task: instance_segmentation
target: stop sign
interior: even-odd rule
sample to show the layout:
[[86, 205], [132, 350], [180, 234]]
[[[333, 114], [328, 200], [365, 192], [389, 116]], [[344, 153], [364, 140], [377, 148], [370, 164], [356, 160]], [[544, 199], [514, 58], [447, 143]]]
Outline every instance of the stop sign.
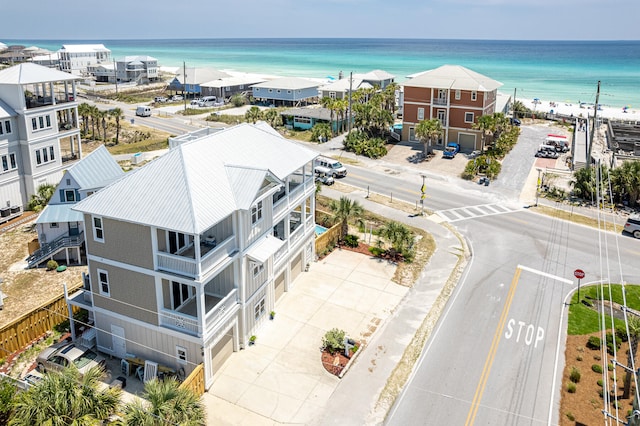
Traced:
[[581, 279], [585, 277], [585, 273], [584, 271], [580, 269], [576, 269], [574, 272], [574, 276], [578, 279]]

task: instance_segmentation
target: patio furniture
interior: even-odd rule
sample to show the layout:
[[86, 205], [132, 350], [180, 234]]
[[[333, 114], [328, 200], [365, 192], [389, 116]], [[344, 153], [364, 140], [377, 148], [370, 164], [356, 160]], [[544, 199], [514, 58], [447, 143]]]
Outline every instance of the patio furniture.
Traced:
[[126, 359], [122, 359], [121, 362], [121, 371], [127, 378], [130, 374], [130, 364]]
[[145, 383], [157, 377], [158, 369], [158, 363], [151, 361], [146, 360], [144, 366], [144, 380], [143, 380]]

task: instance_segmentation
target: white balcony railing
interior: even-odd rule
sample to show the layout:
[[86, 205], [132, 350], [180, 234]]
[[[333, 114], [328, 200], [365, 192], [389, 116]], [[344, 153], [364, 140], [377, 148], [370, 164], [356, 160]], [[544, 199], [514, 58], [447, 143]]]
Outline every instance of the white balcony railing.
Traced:
[[285, 198], [284, 196], [273, 208], [273, 216], [274, 218], [278, 216], [285, 211], [288, 205], [286, 196]]
[[285, 242], [285, 244], [277, 250], [274, 256], [274, 263], [278, 263], [281, 259], [283, 259], [288, 250], [288, 246]]
[[177, 330], [187, 332], [194, 335], [200, 335], [201, 331], [198, 323], [198, 319], [196, 318], [173, 311], [162, 309], [160, 312], [160, 325]]
[[304, 234], [304, 226], [300, 226], [291, 234], [289, 239], [292, 247], [297, 241], [301, 239]]
[[447, 99], [443, 99], [435, 98], [433, 100], [433, 104], [435, 105], [446, 106], [447, 104]]
[[196, 278], [197, 273], [197, 265], [194, 259], [184, 257], [162, 252], [156, 253], [157, 259], [158, 269], [183, 275]]
[[237, 250], [235, 234], [228, 238], [217, 245], [213, 250], [208, 253], [202, 258], [201, 265], [201, 272], [203, 275], [209, 271], [225, 258], [230, 256]]
[[238, 304], [237, 297], [238, 290], [235, 287], [225, 298], [215, 305], [215, 307], [207, 312], [205, 318], [205, 329], [207, 334], [211, 333], [215, 326], [219, 324], [220, 320], [224, 317], [226, 313], [233, 309], [234, 306]]

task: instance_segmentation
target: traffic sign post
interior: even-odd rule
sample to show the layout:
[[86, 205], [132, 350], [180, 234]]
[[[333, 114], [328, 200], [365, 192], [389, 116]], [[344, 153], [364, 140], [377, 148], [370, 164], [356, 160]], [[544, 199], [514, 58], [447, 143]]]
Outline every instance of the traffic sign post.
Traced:
[[578, 279], [578, 302], [580, 302], [580, 281], [585, 277], [585, 273], [584, 271], [580, 269], [576, 269], [574, 272], [574, 276]]

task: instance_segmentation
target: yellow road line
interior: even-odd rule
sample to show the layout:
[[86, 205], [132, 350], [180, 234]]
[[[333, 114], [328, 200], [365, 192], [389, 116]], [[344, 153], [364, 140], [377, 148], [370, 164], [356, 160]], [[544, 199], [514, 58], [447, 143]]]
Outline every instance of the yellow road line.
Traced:
[[511, 284], [499, 322], [494, 334], [493, 340], [478, 384], [474, 396], [465, 424], [465, 426], [469, 426], [473, 425], [487, 383], [497, 350], [507, 318], [516, 290], [519, 278], [521, 273], [521, 269], [517, 268], [513, 278]]

